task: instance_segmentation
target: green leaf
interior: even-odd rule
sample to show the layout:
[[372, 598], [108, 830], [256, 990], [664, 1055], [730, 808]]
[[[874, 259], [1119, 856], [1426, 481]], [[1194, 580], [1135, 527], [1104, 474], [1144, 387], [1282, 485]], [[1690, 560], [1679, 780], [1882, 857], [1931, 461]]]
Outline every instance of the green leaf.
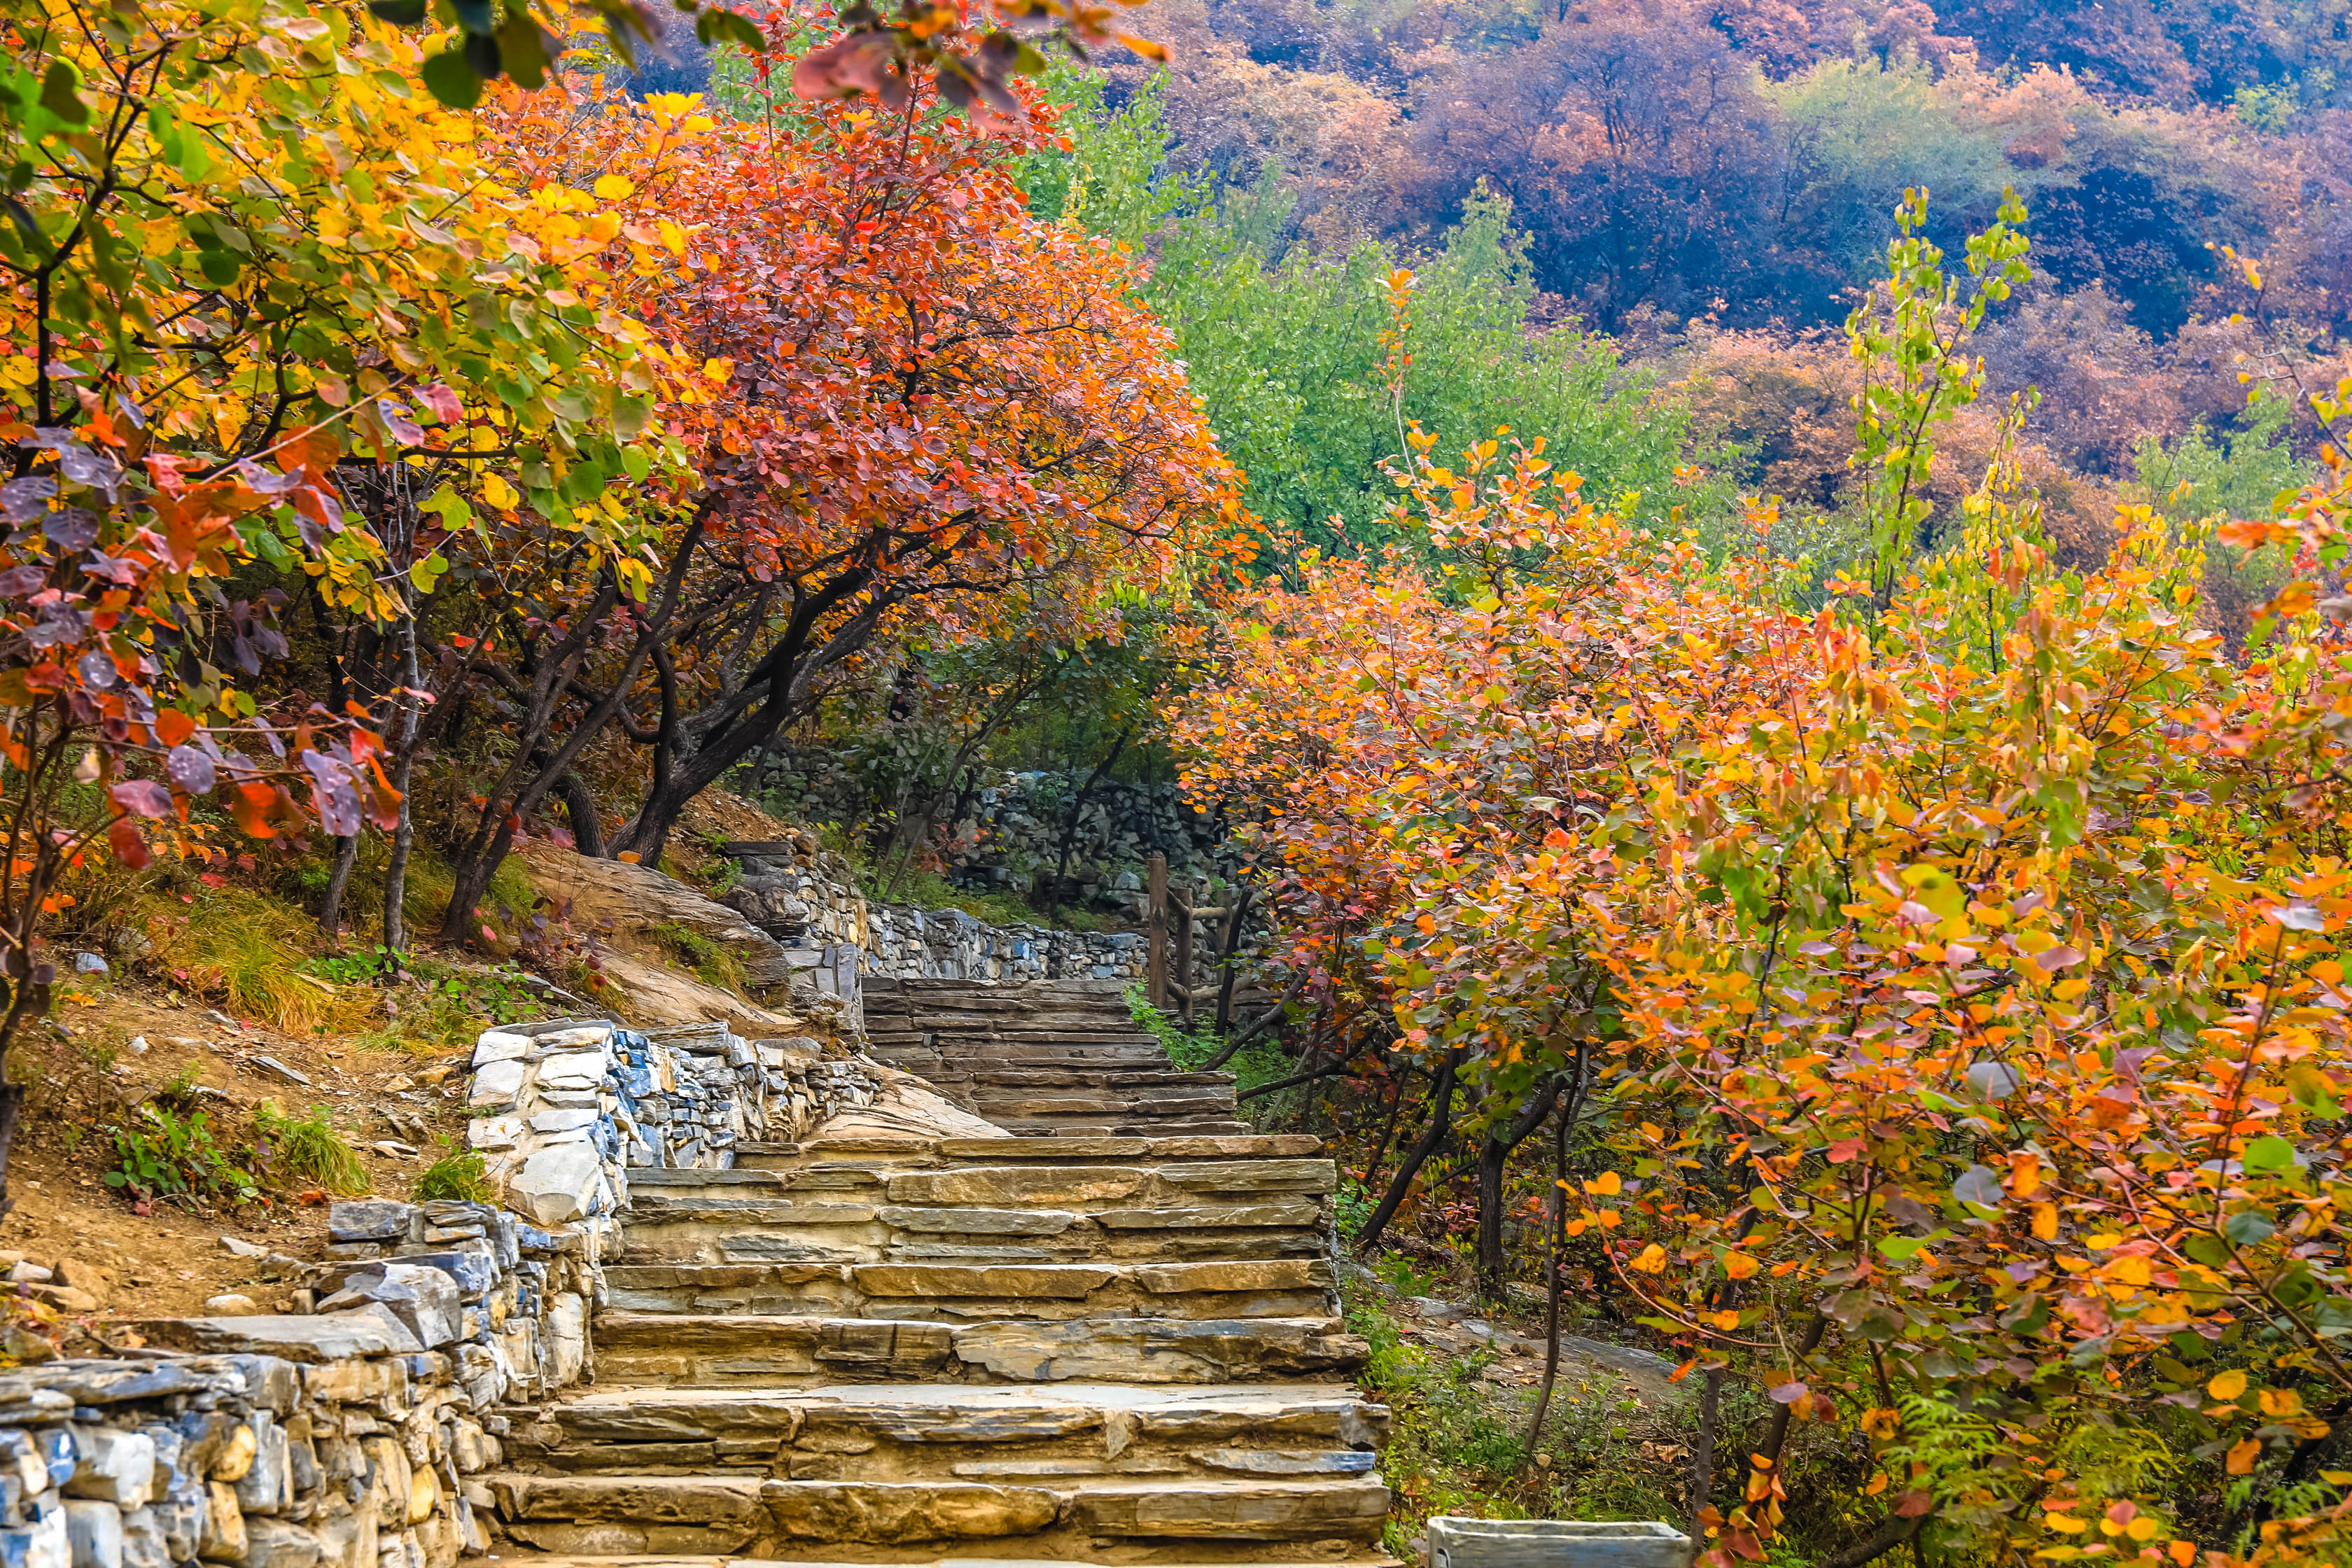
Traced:
[[441, 103], [453, 109], [468, 110], [476, 106], [482, 95], [483, 79], [457, 51], [450, 50], [431, 57], [425, 61], [420, 73], [426, 87]]
[[451, 0], [451, 5], [460, 24], [468, 34], [487, 36], [497, 32], [499, 25], [499, 6], [492, 0]]
[[2250, 1210], [2231, 1215], [2222, 1228], [2230, 1241], [2241, 1247], [2258, 1244], [2273, 1234], [2275, 1227], [2270, 1217], [2258, 1211]]
[[2230, 1251], [2221, 1238], [2210, 1233], [2200, 1232], [2191, 1237], [2184, 1245], [2184, 1249], [2192, 1260], [2210, 1267], [2218, 1268], [2227, 1265], [2230, 1260]]
[[486, 34], [470, 34], [463, 40], [462, 50], [467, 62], [484, 80], [496, 79], [503, 74], [502, 58], [496, 37]]
[[63, 60], [53, 60], [48, 67], [43, 80], [39, 103], [58, 120], [69, 125], [79, 126], [89, 123], [89, 109], [79, 97], [79, 75], [70, 64]]
[[766, 49], [766, 39], [758, 26], [747, 18], [734, 12], [715, 5], [704, 8], [697, 18], [696, 34], [698, 40], [707, 46], [727, 41], [759, 53]]
[[2283, 1138], [2271, 1135], [2255, 1140], [2248, 1145], [2243, 1155], [2243, 1166], [2249, 1172], [2275, 1172], [2292, 1169], [2294, 1163], [2294, 1147]]
[[551, 40], [532, 16], [520, 13], [510, 16], [497, 35], [498, 53], [512, 80], [526, 89], [536, 90], [544, 86], [548, 64], [554, 51], [548, 47]]
[[425, 0], [369, 0], [368, 9], [378, 17], [398, 26], [414, 26], [424, 21], [429, 9]]

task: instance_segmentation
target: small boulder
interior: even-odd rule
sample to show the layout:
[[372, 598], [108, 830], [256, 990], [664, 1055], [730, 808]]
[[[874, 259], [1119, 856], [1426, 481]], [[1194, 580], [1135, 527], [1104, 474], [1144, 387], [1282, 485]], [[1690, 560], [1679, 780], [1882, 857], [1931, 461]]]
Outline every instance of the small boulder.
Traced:
[[232, 1317], [258, 1315], [262, 1310], [259, 1305], [253, 1298], [241, 1293], [228, 1292], [209, 1297], [204, 1303], [205, 1313], [209, 1316]]

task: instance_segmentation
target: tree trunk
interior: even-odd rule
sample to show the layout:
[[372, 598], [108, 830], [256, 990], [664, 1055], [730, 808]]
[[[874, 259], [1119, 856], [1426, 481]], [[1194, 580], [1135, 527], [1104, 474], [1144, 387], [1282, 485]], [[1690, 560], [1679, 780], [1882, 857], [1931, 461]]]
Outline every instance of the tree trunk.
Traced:
[[1549, 1116], [1562, 1089], [1563, 1080], [1558, 1078], [1539, 1086], [1532, 1097], [1502, 1127], [1490, 1127], [1483, 1137], [1477, 1163], [1478, 1226], [1476, 1244], [1476, 1266], [1480, 1290], [1497, 1299], [1503, 1294], [1507, 1264], [1502, 1233], [1505, 1180], [1509, 1154]]
[[399, 795], [395, 825], [387, 862], [383, 918], [383, 945], [391, 953], [404, 952], [407, 944], [404, 919], [405, 874], [414, 840], [414, 813], [411, 796], [415, 759], [421, 747], [422, 673], [418, 655], [418, 637], [415, 607], [404, 624], [403, 644], [404, 691], [402, 695], [399, 731], [396, 736], [392, 786]]
[[1572, 1107], [1564, 1109], [1557, 1127], [1554, 1142], [1553, 1177], [1549, 1211], [1550, 1225], [1547, 1289], [1547, 1347], [1545, 1365], [1525, 1445], [1531, 1457], [1538, 1449], [1555, 1387], [1559, 1363], [1562, 1262], [1567, 1218], [1567, 1143]]
[[1693, 1543], [1695, 1554], [1705, 1552], [1705, 1526], [1699, 1521], [1710, 1504], [1714, 1480], [1714, 1462], [1720, 1408], [1720, 1393], [1725, 1375], [1724, 1368], [1713, 1367], [1703, 1373], [1699, 1396], [1698, 1426], [1690, 1463], [1689, 1520], [1685, 1531]]
[[1359, 1255], [1370, 1254], [1403, 1201], [1421, 1169], [1452, 1131], [1450, 1121], [1462, 1051], [1459, 1047], [1446, 1052], [1433, 1084], [1430, 1121], [1423, 1134], [1406, 1156], [1389, 1188], [1357, 1239]]
[[557, 784], [556, 790], [564, 802], [576, 850], [581, 856], [595, 858], [606, 857], [602, 830], [593, 795], [576, 771], [568, 771]]
[[342, 906], [349, 879], [355, 863], [360, 836], [355, 833], [336, 838], [337, 849], [329, 881], [318, 916], [318, 923], [322, 935], [331, 942], [340, 936], [342, 921]]
[[[614, 851], [635, 851], [642, 863], [656, 864], [687, 805], [806, 710], [814, 676], [866, 647], [884, 616], [902, 601], [897, 594], [866, 594], [877, 575], [870, 567], [848, 568], [796, 605], [784, 633], [751, 670], [744, 685], [714, 705], [719, 710], [698, 720], [683, 718], [676, 727], [673, 754], [678, 759], [669, 774], [649, 788], [633, 819], [614, 837]], [[818, 624], [852, 602], [856, 609], [817, 641]]]

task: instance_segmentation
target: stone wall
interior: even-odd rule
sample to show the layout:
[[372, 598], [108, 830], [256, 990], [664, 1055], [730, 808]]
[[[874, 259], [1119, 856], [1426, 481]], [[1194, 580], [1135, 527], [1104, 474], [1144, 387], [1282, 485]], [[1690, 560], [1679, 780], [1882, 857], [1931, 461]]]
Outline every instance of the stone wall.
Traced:
[[840, 1045], [803, 1037], [752, 1041], [737, 1037], [724, 1022], [639, 1033], [606, 1020], [563, 1019], [486, 1030], [478, 1039], [468, 1095], [468, 1141], [517, 1208], [541, 1223], [583, 1222], [601, 1230], [626, 1202], [629, 1168], [728, 1168], [735, 1143], [746, 1140], [794, 1141], [826, 1115], [873, 1104], [881, 1082], [872, 1065]]
[[829, 975], [832, 965], [817, 957], [848, 947], [859, 953], [857, 970], [866, 974], [895, 978], [947, 978], [1010, 983], [1041, 979], [1140, 979], [1145, 963], [1143, 938], [1132, 933], [1077, 932], [1029, 924], [991, 925], [961, 910], [871, 903], [849, 881], [850, 868], [803, 832], [783, 840], [731, 842], [722, 848], [740, 868], [740, 879], [723, 898], [728, 906]]
[[157, 1568], [200, 1562], [236, 1568], [440, 1568], [489, 1545], [476, 1510], [491, 1505], [481, 1474], [499, 1465], [504, 1403], [545, 1396], [589, 1373], [588, 1312], [603, 1291], [593, 1228], [541, 1228], [484, 1203], [338, 1202], [330, 1211], [330, 1258], [301, 1268], [303, 1313], [136, 1321], [137, 1359], [53, 1361], [0, 1373], [0, 1563], [9, 1568]]
[[[1144, 784], [1106, 779], [1076, 805], [1066, 895], [1081, 907], [1139, 918], [1142, 867], [1154, 852], [1167, 857], [1173, 884], [1199, 902], [1209, 899], [1211, 879], [1225, 863], [1228, 833], [1219, 812], [1197, 810], [1175, 783]], [[1087, 775], [1047, 771], [988, 774], [956, 817], [935, 828], [934, 842], [952, 880], [973, 889], [1027, 892], [1041, 876], [1051, 877], [1061, 866], [1061, 838]], [[762, 794], [782, 815], [798, 821], [859, 825], [874, 811], [872, 800], [828, 752], [796, 749], [772, 758]]]

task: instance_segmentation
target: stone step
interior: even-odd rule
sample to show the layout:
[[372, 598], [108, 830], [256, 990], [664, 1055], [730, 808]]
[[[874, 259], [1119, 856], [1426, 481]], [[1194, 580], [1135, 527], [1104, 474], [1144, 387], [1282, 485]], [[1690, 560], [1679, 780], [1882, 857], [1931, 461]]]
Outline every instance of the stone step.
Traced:
[[1126, 1088], [1227, 1087], [1236, 1082], [1235, 1075], [1223, 1071], [1185, 1071], [1175, 1069], [1096, 1069], [1089, 1068], [1006, 1067], [979, 1063], [947, 1069], [950, 1080], [961, 1084], [1023, 1088], [1075, 1085], [1117, 1089]]
[[1127, 1120], [1111, 1122], [1089, 1122], [1081, 1119], [1065, 1122], [1050, 1118], [997, 1119], [1006, 1131], [1032, 1137], [1055, 1137], [1067, 1135], [1099, 1137], [1178, 1131], [1203, 1135], [1242, 1134], [1251, 1131], [1248, 1124], [1234, 1118], [1177, 1120], [1163, 1122], [1148, 1120]]
[[[1215, 1544], [1229, 1548], [1223, 1562], [1328, 1561], [1377, 1542], [1388, 1507], [1388, 1490], [1376, 1473], [1218, 1479], [1169, 1477], [1130, 1467], [1101, 1475], [1017, 1474], [996, 1481], [951, 1478], [919, 1481], [713, 1478], [683, 1471], [671, 1475], [496, 1476], [491, 1482], [502, 1534], [541, 1551], [589, 1557], [658, 1557], [666, 1568], [682, 1552], [791, 1561], [795, 1551], [822, 1561], [849, 1549], [950, 1546], [1033, 1560], [1081, 1560], [1106, 1547], [1120, 1547], [1125, 1561], [1148, 1563], [1184, 1558]], [[1295, 1558], [1230, 1549], [1266, 1542], [1296, 1543]], [[1155, 1553], [1132, 1550], [1156, 1542], [1171, 1548]]]
[[622, 1262], [605, 1266], [608, 1300], [613, 1308], [639, 1312], [911, 1319], [1073, 1321], [1095, 1316], [1193, 1320], [1336, 1316], [1339, 1305], [1327, 1258], [1313, 1256], [1184, 1262], [1045, 1262], [979, 1257], [957, 1261], [855, 1262], [812, 1258], [711, 1262]]
[[[508, 1521], [712, 1522], [690, 1515], [724, 1508], [724, 1493], [699, 1490], [714, 1481], [768, 1498], [773, 1482], [922, 1484], [979, 1480], [1041, 1485], [1071, 1493], [1121, 1492], [1139, 1476], [1172, 1489], [1244, 1479], [1281, 1481], [1306, 1521], [1327, 1521], [1319, 1489], [1349, 1486], [1370, 1476], [1390, 1419], [1387, 1408], [1338, 1384], [1146, 1385], [1072, 1381], [1050, 1384], [835, 1383], [811, 1386], [632, 1387], [593, 1392], [512, 1424], [504, 1448], [513, 1470], [493, 1485]], [[628, 1489], [656, 1477], [677, 1480], [675, 1500], [665, 1502]], [[1195, 1531], [1122, 1529], [1097, 1533], [1186, 1534]], [[1036, 1533], [1047, 1525], [1033, 1521], [1019, 1531], [954, 1533]], [[1010, 1354], [1037, 1356], [1040, 1348], [1014, 1343]], [[1253, 1530], [1276, 1521], [1253, 1515]]]
[[1202, 1320], [1088, 1319], [1059, 1323], [737, 1315], [688, 1315], [606, 1311], [594, 1323], [599, 1378], [606, 1383], [720, 1387], [737, 1385], [798, 1388], [843, 1378], [1027, 1384], [1115, 1379], [1134, 1384], [1215, 1384], [1263, 1379], [1329, 1379], [1359, 1371], [1370, 1351], [1333, 1318]]
[[1325, 1209], [1315, 1202], [1208, 1205], [1140, 1211], [1146, 1215], [1181, 1215], [1181, 1224], [1134, 1224], [1135, 1211], [1112, 1211], [1107, 1215], [1055, 1208], [908, 1205], [870, 1202], [828, 1202], [823, 1194], [728, 1196], [639, 1189], [624, 1215], [625, 1236], [615, 1260], [620, 1263], [904, 1262], [984, 1258], [998, 1261], [1145, 1262], [1317, 1256], [1322, 1251]]
[[744, 1142], [735, 1146], [739, 1168], [785, 1169], [864, 1165], [892, 1170], [1037, 1162], [1061, 1165], [1103, 1163], [1123, 1168], [1140, 1163], [1169, 1165], [1193, 1161], [1299, 1160], [1322, 1153], [1323, 1141], [1310, 1133], [1262, 1134], [1253, 1131], [1228, 1135], [1127, 1136], [1084, 1142], [1068, 1139], [1027, 1139], [1019, 1137], [927, 1139], [900, 1137], [818, 1138], [797, 1143]]
[[[972, 1555], [952, 1557], [927, 1554], [928, 1548], [862, 1547], [856, 1563], [826, 1557], [824, 1544], [788, 1543], [814, 1554], [775, 1557], [665, 1552], [655, 1559], [603, 1557], [515, 1549], [510, 1541], [499, 1560], [509, 1568], [769, 1568], [770, 1564], [791, 1563], [794, 1568], [869, 1568], [876, 1563], [889, 1563], [900, 1568], [1013, 1568], [1021, 1558]], [[1311, 1561], [1320, 1568], [1408, 1568], [1404, 1563], [1372, 1548], [1334, 1556], [1318, 1552], [1308, 1558], [1279, 1543], [1247, 1543], [1212, 1559], [1213, 1542], [1192, 1550], [1139, 1552], [1131, 1547], [1123, 1549], [1118, 1565], [1094, 1558], [1058, 1559], [1067, 1568], [1123, 1568], [1126, 1563], [1149, 1563], [1154, 1568], [1232, 1568], [1255, 1563]], [[967, 1543], [961, 1549], [970, 1552], [986, 1550], [989, 1543]], [[1007, 1550], [1020, 1551], [1019, 1542]]]
[[[700, 1207], [753, 1205], [927, 1208], [1040, 1209], [1081, 1214], [1163, 1207], [1191, 1208], [1227, 1202], [1319, 1202], [1336, 1190], [1336, 1166], [1326, 1157], [1220, 1156], [1226, 1150], [1262, 1142], [1215, 1122], [1181, 1136], [1150, 1138], [1089, 1134], [1087, 1124], [1066, 1121], [1039, 1129], [1066, 1136], [1024, 1137], [1017, 1150], [990, 1151], [1001, 1163], [986, 1163], [907, 1148], [829, 1158], [807, 1152], [771, 1152], [780, 1145], [739, 1145], [740, 1165], [722, 1170], [638, 1168], [629, 1174], [632, 1210], [649, 1215]], [[863, 1223], [863, 1216], [801, 1215], [812, 1223]], [[1163, 1120], [1153, 1129], [1182, 1132], [1187, 1123]], [[1057, 1145], [1067, 1145], [1069, 1158], [1055, 1158]], [[977, 1148], [1013, 1141], [972, 1141]]]

